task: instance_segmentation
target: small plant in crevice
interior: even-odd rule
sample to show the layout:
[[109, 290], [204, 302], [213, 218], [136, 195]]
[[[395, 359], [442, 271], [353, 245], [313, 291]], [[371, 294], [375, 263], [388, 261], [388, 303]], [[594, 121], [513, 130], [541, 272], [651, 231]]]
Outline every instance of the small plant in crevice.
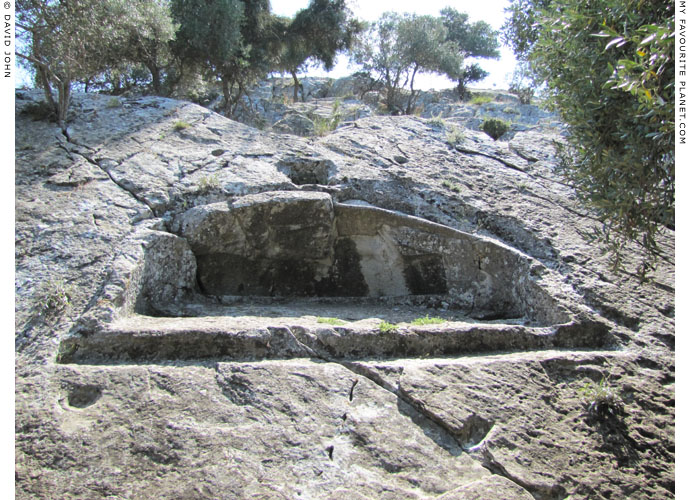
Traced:
[[588, 382], [582, 387], [578, 389], [582, 402], [590, 416], [598, 420], [606, 420], [615, 419], [623, 414], [623, 401], [614, 389], [610, 385], [608, 378], [604, 377], [598, 383]]
[[445, 138], [445, 142], [450, 146], [455, 147], [462, 143], [465, 139], [464, 133], [460, 129], [453, 125], [450, 130], [447, 134]]
[[337, 326], [345, 325], [347, 323], [346, 322], [340, 319], [331, 317], [318, 317], [317, 319], [317, 323], [326, 324]]
[[70, 306], [73, 293], [73, 288], [61, 279], [56, 279], [48, 282], [43, 285], [39, 293], [39, 306], [41, 315], [45, 317], [49, 317], [53, 318], [58, 316]]
[[448, 180], [445, 180], [441, 182], [442, 186], [456, 193], [460, 193], [462, 191], [462, 187], [458, 184]]
[[182, 120], [178, 120], [180, 121], [176, 121], [173, 125], [173, 129], [176, 131], [180, 131], [188, 128], [192, 126], [187, 122]]
[[414, 319], [410, 324], [417, 326], [435, 324], [439, 324], [444, 323], [448, 320], [438, 317], [431, 317], [427, 314], [427, 316]]
[[315, 116], [313, 120], [314, 126], [314, 134], [317, 136], [322, 137], [328, 134], [332, 130], [330, 126], [330, 120], [327, 118], [319, 116]]
[[446, 123], [444, 119], [442, 118], [442, 114], [440, 111], [439, 114], [428, 119], [427, 122], [431, 127], [445, 128], [446, 127]]
[[200, 192], [205, 193], [210, 191], [214, 189], [218, 189], [220, 186], [220, 181], [217, 173], [212, 175], [202, 177], [199, 181], [198, 186]]
[[388, 322], [384, 320], [379, 323], [378, 328], [379, 332], [381, 333], [385, 333], [389, 332], [394, 331], [397, 329], [397, 325]]
[[114, 96], [108, 100], [106, 104], [106, 108], [111, 108], [109, 109], [118, 108], [122, 106], [122, 105], [121, 101], [116, 97]]
[[497, 140], [501, 137], [511, 128], [509, 123], [497, 118], [490, 118], [485, 120], [480, 127], [484, 132], [495, 140]]

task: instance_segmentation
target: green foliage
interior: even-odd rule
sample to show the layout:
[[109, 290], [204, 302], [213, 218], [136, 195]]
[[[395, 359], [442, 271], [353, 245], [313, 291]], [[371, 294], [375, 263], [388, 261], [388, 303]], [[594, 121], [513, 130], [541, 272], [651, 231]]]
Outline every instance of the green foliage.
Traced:
[[492, 102], [494, 101], [494, 97], [490, 95], [476, 95], [471, 98], [470, 103], [474, 105], [480, 105]]
[[[465, 13], [460, 13], [450, 7], [445, 7], [441, 12], [441, 17], [448, 33], [447, 40], [456, 43], [464, 58], [487, 58], [496, 59], [500, 58], [498, 34], [489, 24], [483, 21], [468, 23], [469, 16]], [[458, 82], [458, 91], [461, 98], [465, 96], [468, 84], [485, 78], [489, 74], [477, 64], [461, 67], [457, 73], [447, 72], [448, 76]]]
[[517, 96], [520, 103], [523, 104], [531, 104], [535, 94], [535, 85], [530, 74], [529, 66], [524, 62], [519, 62], [512, 76], [511, 82], [508, 90]]
[[173, 129], [176, 131], [180, 131], [190, 127], [192, 126], [187, 122], [183, 120], [178, 120], [180, 121], [176, 121], [173, 125]]
[[495, 140], [497, 140], [505, 134], [510, 128], [510, 124], [500, 119], [496, 118], [491, 118], [484, 120], [480, 128], [484, 132]]
[[314, 134], [317, 136], [322, 137], [326, 135], [333, 130], [331, 123], [332, 123], [330, 118], [323, 117], [318, 115], [313, 118], [314, 128]]
[[462, 191], [462, 187], [458, 184], [448, 180], [443, 180], [445, 181], [442, 181], [441, 185], [456, 193], [460, 193]]
[[438, 324], [445, 323], [447, 320], [437, 317], [431, 317], [430, 318], [428, 314], [424, 317], [417, 318], [411, 322], [411, 324], [417, 326], [433, 324]]
[[174, 54], [190, 68], [199, 67], [213, 77], [221, 80], [226, 98], [225, 106], [229, 106], [230, 96], [229, 85], [238, 64], [242, 67], [245, 47], [240, 28], [245, 18], [241, 0], [212, 0], [201, 2], [191, 2], [184, 0], [171, 0], [171, 9], [173, 17], [179, 26], [173, 46]]
[[455, 147], [464, 142], [465, 138], [464, 134], [457, 126], [452, 126], [450, 130], [447, 134], [445, 138], [445, 142], [451, 146]]
[[582, 387], [577, 390], [581, 395], [581, 400], [587, 411], [592, 416], [601, 419], [607, 419], [622, 414], [623, 410], [623, 404], [621, 398], [611, 386], [607, 378], [603, 376], [598, 384], [588, 382]]
[[[430, 16], [405, 15], [389, 12], [384, 14], [370, 27], [365, 36], [355, 48], [353, 52], [353, 60], [383, 83], [386, 91], [386, 105], [389, 112], [409, 113], [413, 110], [418, 93], [414, 88], [414, 80], [418, 73], [456, 74], [461, 70], [463, 58], [456, 43], [447, 39], [447, 29], [440, 18], [434, 18]], [[409, 85], [410, 93], [405, 104], [402, 100], [402, 89]]]
[[73, 82], [87, 81], [123, 62], [149, 62], [154, 59], [144, 57], [144, 53], [163, 52], [174, 31], [166, 5], [158, 0], [140, 0], [136, 2], [128, 2], [124, 0], [72, 0], [68, 2], [47, 2], [43, 0], [20, 0], [16, 3], [18, 48], [16, 54], [35, 73], [37, 83], [43, 88], [47, 103], [53, 107], [58, 123], [65, 129], [64, 121], [70, 104]]
[[311, 64], [322, 64], [327, 71], [333, 68], [336, 55], [340, 52], [350, 49], [357, 34], [363, 31], [364, 27], [362, 23], [352, 18], [352, 13], [347, 7], [345, 0], [310, 0], [308, 7], [299, 11], [293, 19], [284, 18], [277, 20], [278, 29], [281, 33], [282, 44], [277, 65], [281, 71], [287, 71], [292, 75], [294, 83], [294, 101], [297, 101], [300, 86], [297, 73], [305, 69]]
[[347, 323], [346, 322], [337, 318], [327, 317], [321, 317], [317, 318], [317, 323], [326, 324], [337, 326], [345, 325]]
[[67, 308], [71, 305], [71, 300], [73, 293], [73, 288], [62, 279], [58, 279], [47, 282], [41, 287], [38, 300], [41, 314], [46, 317], [55, 317], [62, 313]]
[[217, 173], [212, 175], [203, 177], [199, 180], [198, 187], [200, 192], [204, 193], [220, 188], [220, 181]]
[[379, 323], [378, 328], [379, 332], [382, 333], [386, 333], [391, 332], [397, 330], [397, 325], [393, 324], [390, 323], [384, 320]]
[[430, 126], [434, 127], [445, 128], [446, 124], [445, 120], [442, 117], [442, 113], [440, 113], [436, 116], [433, 116], [427, 120], [427, 122]]
[[[612, 254], [614, 269], [620, 265], [622, 248], [630, 241], [640, 241], [646, 252], [646, 260], [638, 270], [641, 276], [652, 266], [658, 254], [657, 235], [662, 226], [675, 228], [674, 76], [674, 4], [669, 0], [646, 2], [627, 0], [593, 0], [589, 2], [570, 0], [535, 1], [513, 0], [513, 6], [522, 6], [513, 11], [506, 34], [529, 62], [538, 81], [543, 82], [550, 105], [559, 111], [568, 128], [569, 147], [562, 150], [562, 168], [582, 199], [596, 209], [603, 224], [599, 234]], [[540, 24], [527, 27], [521, 25], [536, 16], [540, 19]], [[524, 36], [524, 40], [511, 37]]]
[[312, 120], [314, 124], [314, 133], [318, 136], [324, 136], [338, 127], [342, 118], [341, 104], [339, 99], [336, 99], [333, 105], [330, 117], [326, 118], [318, 115], [314, 116]]
[[117, 108], [122, 106], [122, 104], [118, 98], [116, 97], [112, 97], [107, 101], [106, 106], [106, 108]]

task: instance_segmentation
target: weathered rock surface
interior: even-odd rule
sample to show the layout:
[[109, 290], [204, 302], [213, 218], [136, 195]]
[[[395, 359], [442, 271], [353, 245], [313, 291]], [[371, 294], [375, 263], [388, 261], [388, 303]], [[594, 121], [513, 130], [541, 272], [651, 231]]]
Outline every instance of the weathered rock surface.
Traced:
[[[459, 104], [443, 94], [421, 95], [422, 117], [355, 117], [321, 139], [263, 132], [222, 117], [200, 106], [156, 97], [124, 98], [117, 107], [104, 95], [76, 95], [67, 133], [20, 112], [41, 93], [19, 92], [16, 103], [16, 494], [21, 499], [274, 498], [507, 499], [674, 498], [674, 234], [662, 235], [660, 265], [645, 284], [627, 273], [613, 274], [598, 246], [585, 236], [597, 223], [553, 170], [561, 128], [552, 115], [502, 98], [483, 105]], [[316, 99], [275, 113], [274, 119], [303, 105], [332, 109], [334, 96], [360, 93], [355, 81], [305, 86]], [[476, 129], [484, 116], [515, 116], [511, 132], [497, 142]], [[611, 413], [593, 411], [590, 404], [608, 390], [616, 394]], [[631, 250], [624, 262], [633, 270], [641, 257]], [[455, 126], [465, 138], [450, 145], [447, 138]], [[415, 319], [437, 317], [444, 322], [424, 325]], [[261, 99], [273, 100], [275, 85]]]

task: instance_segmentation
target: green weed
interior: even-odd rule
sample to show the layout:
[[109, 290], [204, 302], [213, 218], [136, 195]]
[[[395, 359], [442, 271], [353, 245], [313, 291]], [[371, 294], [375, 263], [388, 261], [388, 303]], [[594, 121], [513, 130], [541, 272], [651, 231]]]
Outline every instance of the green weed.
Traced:
[[488, 95], [477, 95], [473, 97], [472, 97], [470, 101], [471, 104], [478, 105], [484, 104], [488, 103], [493, 102], [494, 98], [492, 96]]
[[605, 418], [613, 417], [622, 413], [622, 401], [620, 397], [612, 387], [606, 377], [602, 377], [599, 384], [588, 382], [582, 387], [577, 390], [581, 395], [582, 402], [590, 415], [594, 417]]
[[455, 126], [452, 126], [450, 130], [447, 134], [445, 140], [446, 143], [453, 147], [455, 147], [462, 143], [465, 139], [464, 133], [459, 129]]
[[204, 192], [204, 193], [220, 187], [220, 181], [217, 173], [209, 176], [205, 176], [200, 179], [198, 185], [199, 191]]
[[71, 305], [71, 300], [73, 293], [73, 288], [62, 279], [58, 279], [45, 283], [41, 289], [39, 299], [41, 313], [46, 316], [53, 317], [57, 316]]
[[460, 193], [462, 189], [460, 185], [456, 183], [452, 182], [448, 180], [444, 180], [441, 184], [448, 189], [456, 193]]
[[379, 324], [378, 328], [380, 333], [385, 333], [389, 332], [394, 331], [397, 329], [397, 325], [389, 323], [388, 322], [384, 320]]
[[176, 122], [173, 125], [173, 129], [176, 131], [180, 131], [188, 128], [192, 125], [185, 121], [181, 120]]
[[438, 317], [431, 317], [427, 314], [427, 316], [414, 319], [410, 324], [418, 326], [421, 325], [440, 324], [446, 322], [446, 320]]
[[114, 96], [108, 100], [106, 104], [106, 108], [117, 108], [122, 106], [122, 104], [118, 98]]
[[326, 324], [337, 326], [345, 325], [347, 323], [346, 322], [337, 318], [329, 317], [318, 317], [317, 319], [317, 323]]
[[444, 119], [442, 117], [442, 113], [439, 113], [438, 115], [428, 119], [427, 122], [430, 126], [435, 127], [444, 128], [446, 127], [446, 123]]

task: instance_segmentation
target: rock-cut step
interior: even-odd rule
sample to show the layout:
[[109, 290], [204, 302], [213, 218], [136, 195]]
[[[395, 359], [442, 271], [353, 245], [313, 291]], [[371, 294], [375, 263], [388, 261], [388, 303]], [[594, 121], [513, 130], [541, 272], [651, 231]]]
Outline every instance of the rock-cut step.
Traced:
[[[609, 343], [607, 324], [586, 308], [557, 276], [531, 257], [503, 244], [408, 215], [355, 203], [335, 203], [327, 193], [280, 191], [246, 196], [232, 201], [195, 207], [177, 215], [172, 225], [174, 233], [144, 229], [126, 243], [97, 304], [82, 317], [77, 328], [61, 342], [60, 362], [91, 362], [190, 359], [253, 359], [316, 356], [326, 358], [420, 357], [485, 352], [561, 348], [599, 348]], [[437, 324], [413, 323], [413, 319], [436, 317]]]

